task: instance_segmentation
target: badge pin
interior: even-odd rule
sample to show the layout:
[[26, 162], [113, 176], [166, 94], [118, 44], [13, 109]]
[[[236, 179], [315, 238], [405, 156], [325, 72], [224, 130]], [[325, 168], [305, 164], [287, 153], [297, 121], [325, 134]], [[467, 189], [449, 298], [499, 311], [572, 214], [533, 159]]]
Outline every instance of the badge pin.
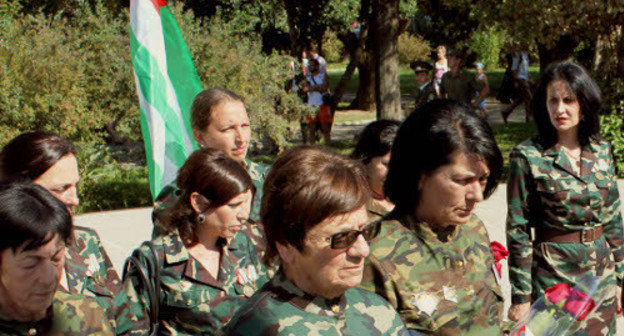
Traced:
[[430, 316], [437, 308], [441, 300], [435, 295], [427, 292], [421, 292], [417, 294], [412, 294], [413, 299], [412, 300], [412, 304], [416, 307], [421, 311]]
[[257, 272], [256, 271], [254, 267], [255, 266], [249, 265], [247, 267], [247, 273], [250, 280], [251, 281], [255, 282], [258, 278]]
[[254, 292], [253, 288], [249, 287], [250, 286], [245, 285], [242, 290], [245, 297], [251, 297], [254, 293]]

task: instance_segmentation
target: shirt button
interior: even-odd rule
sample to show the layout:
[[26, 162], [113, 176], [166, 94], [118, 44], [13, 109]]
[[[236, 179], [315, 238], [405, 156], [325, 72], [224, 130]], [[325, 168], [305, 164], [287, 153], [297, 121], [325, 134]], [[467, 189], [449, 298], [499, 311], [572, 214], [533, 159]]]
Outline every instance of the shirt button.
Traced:
[[455, 263], [455, 267], [458, 268], [462, 268], [464, 264], [463, 261], [456, 261]]
[[32, 335], [31, 336], [37, 335], [37, 330], [36, 328], [32, 328], [28, 330], [28, 335]]
[[437, 328], [437, 324], [433, 322], [431, 324], [430, 322], [429, 328], [431, 329], [435, 329]]
[[331, 307], [331, 311], [336, 314], [338, 314], [340, 311], [340, 307], [338, 305], [334, 305]]
[[190, 306], [192, 303], [192, 302], [190, 299], [186, 301], [186, 304]]
[[586, 222], [582, 225], [587, 226], [590, 224], [587, 222]]

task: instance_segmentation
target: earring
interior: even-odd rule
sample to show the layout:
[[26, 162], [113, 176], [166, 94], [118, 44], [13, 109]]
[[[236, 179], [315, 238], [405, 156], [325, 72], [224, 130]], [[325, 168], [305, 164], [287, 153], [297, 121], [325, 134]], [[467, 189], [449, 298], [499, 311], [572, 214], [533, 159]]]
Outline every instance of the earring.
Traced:
[[205, 216], [203, 214], [199, 214], [197, 217], [197, 221], [198, 223], [202, 223], [205, 222]]

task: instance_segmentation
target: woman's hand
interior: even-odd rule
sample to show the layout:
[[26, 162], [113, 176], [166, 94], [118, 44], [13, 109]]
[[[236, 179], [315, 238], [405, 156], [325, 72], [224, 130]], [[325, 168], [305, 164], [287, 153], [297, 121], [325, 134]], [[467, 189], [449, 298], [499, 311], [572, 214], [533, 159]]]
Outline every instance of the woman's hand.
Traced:
[[[531, 304], [530, 302], [525, 302], [527, 303], [514, 304], [510, 307], [508, 315], [510, 320], [514, 322], [518, 322], [519, 320], [527, 314], [530, 308]], [[621, 288], [620, 290], [620, 295], [621, 293]]]
[[623, 315], [622, 312], [622, 292], [623, 290], [621, 286], [618, 286], [616, 292], [616, 304], [617, 312], [618, 314]]

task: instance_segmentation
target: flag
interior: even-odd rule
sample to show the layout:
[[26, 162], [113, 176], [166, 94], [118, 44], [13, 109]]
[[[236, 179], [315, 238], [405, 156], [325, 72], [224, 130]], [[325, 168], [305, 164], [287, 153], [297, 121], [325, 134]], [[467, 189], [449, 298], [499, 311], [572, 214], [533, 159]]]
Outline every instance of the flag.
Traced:
[[165, 0], [130, 0], [130, 35], [131, 59], [140, 106], [141, 129], [145, 145], [151, 192], [154, 199], [164, 186], [175, 180], [177, 171], [197, 145], [193, 138], [190, 122], [190, 109], [193, 99], [201, 90], [201, 83], [190, 54], [177, 24]]

